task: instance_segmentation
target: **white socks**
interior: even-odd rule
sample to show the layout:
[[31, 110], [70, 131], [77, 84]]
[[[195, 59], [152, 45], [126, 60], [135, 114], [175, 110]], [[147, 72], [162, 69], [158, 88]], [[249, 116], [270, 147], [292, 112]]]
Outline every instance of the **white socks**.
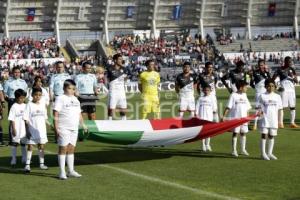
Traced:
[[274, 142], [274, 138], [270, 139], [268, 141], [268, 155], [272, 155], [273, 154]]
[[210, 138], [206, 138], [205, 141], [205, 145], [208, 146], [210, 145]]
[[30, 165], [32, 156], [32, 151], [29, 151], [28, 149], [27, 154], [26, 165]]
[[261, 139], [261, 152], [262, 156], [265, 156], [266, 154], [266, 139]]
[[126, 115], [122, 116], [121, 115], [121, 120], [127, 120], [127, 119]]
[[241, 136], [240, 139], [241, 145], [241, 149], [242, 151], [246, 151], [246, 136]]
[[67, 164], [69, 172], [73, 172], [74, 170], [74, 154], [67, 154], [66, 159], [67, 157]]
[[44, 150], [40, 149], [38, 151], [39, 157], [39, 161], [40, 165], [44, 165]]
[[67, 173], [65, 171], [66, 155], [64, 154], [60, 155], [59, 153], [58, 158], [58, 162], [60, 170], [61, 175], [62, 174], [63, 174]]
[[15, 162], [10, 164], [15, 164], [16, 162], [17, 146], [16, 148], [16, 146], [12, 146], [11, 149], [12, 162]]
[[236, 146], [237, 144], [237, 137], [233, 137], [232, 140], [232, 150], [233, 152], [237, 152]]
[[297, 110], [290, 110], [291, 117], [290, 118], [290, 123], [293, 124], [295, 123], [296, 111]]

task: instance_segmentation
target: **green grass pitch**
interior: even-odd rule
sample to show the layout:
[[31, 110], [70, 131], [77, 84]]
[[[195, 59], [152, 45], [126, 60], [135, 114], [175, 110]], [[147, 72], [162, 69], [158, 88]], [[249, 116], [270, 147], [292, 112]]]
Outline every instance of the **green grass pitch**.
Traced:
[[[300, 199], [300, 129], [280, 129], [275, 142], [274, 154], [280, 159], [276, 161], [264, 161], [260, 159], [260, 152], [259, 148], [260, 136], [258, 132], [249, 132], [247, 139], [247, 149], [251, 156], [235, 158], [231, 157], [231, 133], [226, 133], [210, 140], [214, 152], [206, 153], [201, 152], [201, 142], [187, 144], [164, 148], [143, 148], [135, 149], [89, 141], [79, 142], [77, 148], [75, 167], [84, 177], [77, 179], [69, 179], [63, 182], [57, 179], [58, 172], [56, 151], [57, 147], [53, 142], [53, 132], [49, 130], [49, 143], [46, 147], [47, 153], [45, 157], [45, 161], [50, 170], [44, 171], [39, 170], [37, 152], [34, 151], [32, 170], [31, 174], [24, 174], [22, 170], [23, 166], [19, 163], [16, 169], [10, 169], [10, 147], [0, 147], [0, 199], [6, 200], [13, 199], [33, 200], [62, 199], [66, 200], [103, 199], [139, 200], [170, 199], [175, 200], [226, 199], [296, 200]], [[175, 93], [171, 92], [161, 93], [162, 117], [168, 117], [177, 112], [176, 106], [177, 98]], [[139, 107], [139, 95], [132, 95], [128, 102], [133, 106], [129, 109], [131, 117], [137, 118], [138, 113], [133, 112]], [[223, 112], [229, 94], [224, 90], [218, 90], [219, 107]], [[97, 119], [103, 119], [106, 98], [102, 98], [99, 104], [97, 115]], [[297, 121], [300, 125], [300, 105], [298, 100], [297, 115]], [[254, 92], [249, 89], [248, 96], [251, 102], [254, 98]], [[3, 125], [7, 134], [7, 123], [4, 119]], [[287, 123], [290, 117], [287, 110], [285, 116]], [[169, 112], [172, 106], [174, 111]], [[300, 93], [300, 87], [296, 92]], [[17, 153], [20, 155], [20, 148]]]

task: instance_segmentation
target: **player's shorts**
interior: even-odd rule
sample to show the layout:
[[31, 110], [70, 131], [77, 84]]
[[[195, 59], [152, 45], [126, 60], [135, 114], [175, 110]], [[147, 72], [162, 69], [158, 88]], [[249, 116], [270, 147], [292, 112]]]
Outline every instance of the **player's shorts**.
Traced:
[[295, 91], [283, 91], [282, 93], [281, 91], [281, 96], [282, 100], [283, 108], [287, 108], [288, 107], [292, 108], [296, 106], [296, 96]]
[[248, 128], [248, 124], [244, 125], [246, 124], [239, 126], [233, 129], [232, 128], [232, 132], [237, 133], [248, 133], [249, 132]]
[[78, 99], [80, 102], [82, 113], [95, 113], [96, 111], [96, 102], [98, 98], [96, 97], [98, 96], [92, 95], [80, 95]]
[[195, 111], [195, 99], [193, 98], [186, 98], [180, 97], [179, 100], [179, 105], [180, 103], [179, 109], [181, 112], [188, 111]]
[[78, 135], [78, 130], [75, 130], [61, 129], [59, 127], [58, 132], [59, 136], [58, 137], [57, 142], [59, 146], [66, 146], [70, 144], [74, 146], [76, 146]]
[[10, 145], [19, 144], [26, 144], [27, 140], [27, 139], [28, 138], [24, 137], [21, 138], [17, 136], [15, 137], [11, 137], [11, 139], [9, 143]]
[[125, 109], [127, 108], [127, 104], [126, 95], [109, 95], [108, 98], [108, 103], [109, 109], [117, 109], [115, 108]]
[[48, 140], [47, 138], [40, 138], [38, 139], [27, 139], [26, 144], [34, 145], [41, 144], [45, 144], [49, 141]]
[[262, 127], [259, 129], [261, 134], [268, 134], [272, 136], [277, 136], [277, 130], [279, 129], [275, 128], [266, 128]]
[[142, 107], [142, 112], [145, 113], [152, 113], [150, 112], [159, 113], [160, 111], [160, 110], [159, 97], [157, 96], [144, 95], [146, 96], [142, 96], [142, 102], [143, 100]]

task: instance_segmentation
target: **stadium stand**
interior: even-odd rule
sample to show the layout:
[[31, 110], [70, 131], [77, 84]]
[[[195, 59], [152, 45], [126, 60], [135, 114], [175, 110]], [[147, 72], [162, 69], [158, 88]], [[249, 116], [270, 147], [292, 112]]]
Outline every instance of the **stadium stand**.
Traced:
[[[299, 35], [298, 21], [300, 4], [298, 0], [279, 0], [272, 2], [265, 0], [153, 0], [146, 1], [140, 0], [56, 0], [52, 1], [44, 0], [37, 1], [23, 0], [0, 0], [0, 35], [1, 43], [0, 56], [12, 58], [46, 58], [61, 57], [60, 49], [67, 61], [74, 65], [81, 60], [91, 59], [97, 64], [107, 65], [111, 63], [111, 56], [116, 53], [122, 53], [126, 59], [126, 66], [130, 68], [137, 68], [136, 72], [142, 68], [144, 58], [155, 57], [159, 62], [160, 68], [169, 67], [176, 68], [188, 57], [195, 69], [199, 70], [205, 61], [213, 61], [220, 69], [225, 65], [230, 65], [239, 59], [252, 60], [247, 64], [252, 64], [259, 58], [267, 56], [270, 66], [279, 66], [283, 56], [279, 53], [265, 56], [266, 52], [292, 51], [295, 63], [298, 63]], [[19, 39], [30, 40], [32, 44], [25, 48], [17, 43], [17, 55], [10, 55], [10, 49], [16, 47], [12, 45], [3, 45], [3, 41], [14, 41]], [[162, 69], [161, 73], [168, 81], [172, 75], [173, 69]], [[223, 54], [240, 52], [245, 54], [226, 60]]]

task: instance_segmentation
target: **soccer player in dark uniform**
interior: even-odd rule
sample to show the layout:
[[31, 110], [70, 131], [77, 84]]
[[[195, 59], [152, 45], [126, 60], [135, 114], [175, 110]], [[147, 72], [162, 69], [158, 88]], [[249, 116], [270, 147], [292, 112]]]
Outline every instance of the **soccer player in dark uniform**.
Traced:
[[195, 104], [194, 89], [196, 85], [197, 81], [197, 79], [196, 75], [191, 72], [190, 64], [189, 62], [185, 62], [183, 66], [183, 72], [178, 75], [177, 75], [175, 83], [175, 89], [176, 91], [179, 95], [179, 106], [180, 104], [179, 113], [179, 117], [182, 118], [184, 114], [184, 112], [190, 112], [192, 118], [193, 117], [195, 116]]
[[[223, 83], [230, 93], [235, 92], [237, 91], [236, 84], [238, 82], [242, 81], [246, 81], [247, 83], [247, 73], [244, 67], [244, 65], [245, 65], [243, 61], [239, 61], [236, 63], [236, 67], [234, 70], [230, 70], [229, 73], [225, 74], [221, 79], [222, 83]], [[228, 79], [230, 82], [231, 87], [230, 88], [228, 84], [227, 81]]]
[[[297, 75], [295, 70], [293, 66], [293, 62], [291, 57], [287, 56], [284, 60], [284, 64], [282, 67], [275, 71], [275, 72], [272, 79], [275, 81], [275, 80], [278, 76], [280, 80], [280, 93], [282, 100], [283, 108], [290, 108], [290, 115], [291, 113], [290, 122], [290, 127], [293, 128], [298, 128], [299, 126], [295, 123], [296, 113], [296, 99], [295, 84], [298, 83]], [[281, 114], [279, 116], [279, 128], [284, 128], [283, 121], [283, 110], [281, 110]]]
[[113, 56], [114, 65], [108, 68], [107, 71], [107, 77], [109, 89], [108, 100], [108, 116], [111, 121], [112, 119], [116, 108], [120, 110], [120, 115], [122, 120], [126, 120], [126, 115], [127, 105], [125, 87], [125, 82], [127, 78], [128, 73], [126, 69], [123, 65], [123, 60], [122, 55], [118, 54], [117, 54]]
[[[201, 89], [206, 87], [209, 86], [210, 86], [211, 90], [210, 94], [214, 97], [216, 102], [217, 102], [216, 93], [216, 84], [218, 80], [218, 76], [217, 73], [215, 73], [213, 64], [210, 62], [206, 62], [204, 72], [199, 75], [198, 80], [197, 89], [200, 95], [201, 96], [205, 95]], [[218, 112], [214, 113], [214, 121], [218, 122], [219, 121]]]
[[[252, 72], [250, 77], [251, 79], [250, 83], [251, 87], [255, 89], [255, 109], [258, 110], [258, 108], [259, 102], [258, 102], [260, 95], [266, 92], [265, 84], [265, 80], [270, 79], [271, 77], [266, 65], [264, 60], [259, 60], [258, 63], [258, 69], [257, 69]], [[253, 128], [253, 130], [255, 130], [257, 129], [257, 125], [258, 117], [256, 117], [255, 120]]]

